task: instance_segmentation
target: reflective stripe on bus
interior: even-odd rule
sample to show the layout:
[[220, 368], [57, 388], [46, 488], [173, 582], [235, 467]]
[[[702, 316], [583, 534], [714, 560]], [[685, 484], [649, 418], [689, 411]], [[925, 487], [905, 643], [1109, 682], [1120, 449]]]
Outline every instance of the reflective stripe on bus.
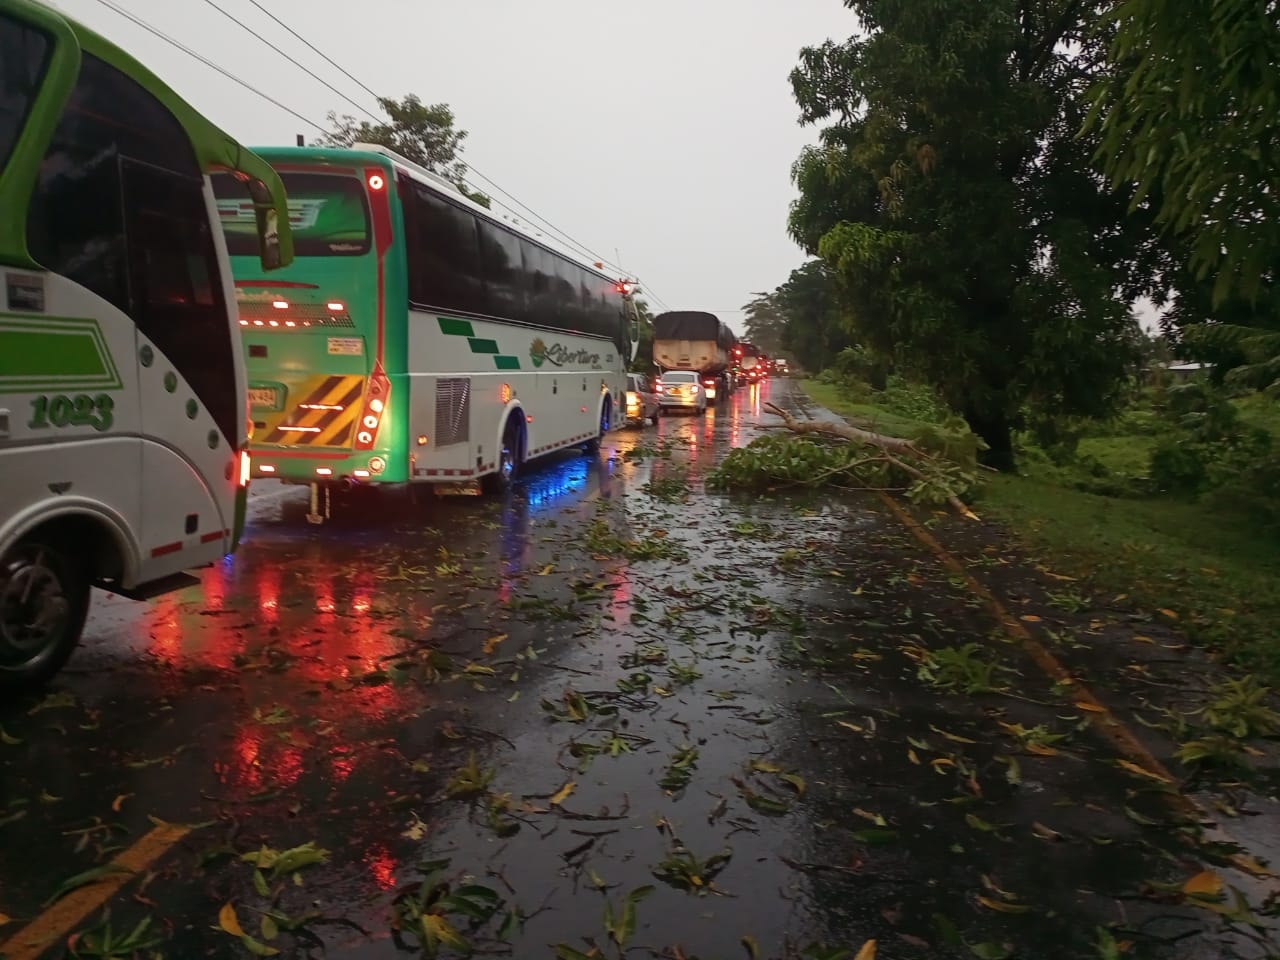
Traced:
[[360, 401], [363, 394], [365, 377], [357, 375], [337, 375], [325, 377], [290, 410], [261, 441], [266, 444], [287, 444], [297, 446], [348, 446], [355, 422], [361, 411]]

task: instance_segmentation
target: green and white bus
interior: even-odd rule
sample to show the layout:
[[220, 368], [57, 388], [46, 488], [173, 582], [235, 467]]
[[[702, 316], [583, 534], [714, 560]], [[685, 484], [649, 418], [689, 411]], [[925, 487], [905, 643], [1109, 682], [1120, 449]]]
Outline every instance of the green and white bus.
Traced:
[[275, 171], [194, 111], [146, 68], [106, 40], [48, 7], [23, 0], [0, 0], [0, 690], [35, 685], [56, 673], [74, 649], [85, 623], [92, 584], [138, 599], [193, 582], [183, 571], [212, 563], [236, 548], [246, 512], [248, 410], [232, 279], [209, 175], [218, 170], [241, 192], [252, 214], [254, 247], [264, 270], [286, 265], [292, 256], [284, 193]]
[[277, 170], [286, 187], [297, 260], [289, 268], [267, 279], [255, 261], [252, 211], [226, 179], [214, 183], [236, 280], [252, 415], [252, 476], [311, 485], [311, 522], [328, 517], [334, 485], [434, 485], [460, 492], [507, 488], [524, 462], [575, 445], [593, 446], [625, 418], [626, 367], [639, 342], [633, 287], [474, 203], [453, 184], [381, 146], [358, 144], [351, 148], [253, 148]]

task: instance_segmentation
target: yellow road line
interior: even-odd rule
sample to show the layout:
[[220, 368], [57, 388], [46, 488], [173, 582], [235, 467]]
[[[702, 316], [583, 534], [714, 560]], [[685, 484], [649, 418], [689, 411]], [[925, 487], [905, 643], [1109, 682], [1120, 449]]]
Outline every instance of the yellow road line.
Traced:
[[44, 911], [8, 940], [0, 944], [0, 955], [9, 960], [36, 960], [56, 943], [70, 934], [75, 926], [104, 904], [122, 888], [189, 834], [189, 828], [176, 825], [161, 825], [152, 830], [111, 861], [111, 865], [128, 872], [112, 874], [102, 880], [71, 892]]
[[964, 580], [968, 589], [984, 603], [1006, 634], [1018, 643], [1044, 673], [1068, 689], [1076, 702], [1086, 705], [1099, 722], [1097, 731], [1130, 762], [1142, 768], [1150, 777], [1166, 782], [1172, 789], [1166, 796], [1179, 813], [1197, 820], [1213, 819], [1200, 805], [1177, 788], [1178, 781], [1125, 724], [1080, 681], [1066, 667], [1052, 652], [1041, 643], [1010, 613], [993, 593], [982, 584], [894, 499], [881, 492], [881, 498], [896, 516], [947, 569]]

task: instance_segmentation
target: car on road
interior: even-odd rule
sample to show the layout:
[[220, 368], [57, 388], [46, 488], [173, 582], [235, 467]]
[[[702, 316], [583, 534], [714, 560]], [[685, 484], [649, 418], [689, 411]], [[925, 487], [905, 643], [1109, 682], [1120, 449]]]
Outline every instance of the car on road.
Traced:
[[647, 375], [640, 374], [628, 374], [625, 398], [625, 409], [627, 423], [644, 423], [647, 419], [656, 424], [661, 412], [661, 406], [658, 395], [654, 390]]
[[701, 384], [699, 374], [688, 371], [666, 371], [659, 381], [660, 388], [659, 395], [661, 405], [664, 411], [669, 408], [691, 409], [698, 413], [703, 413], [707, 408], [707, 395]]

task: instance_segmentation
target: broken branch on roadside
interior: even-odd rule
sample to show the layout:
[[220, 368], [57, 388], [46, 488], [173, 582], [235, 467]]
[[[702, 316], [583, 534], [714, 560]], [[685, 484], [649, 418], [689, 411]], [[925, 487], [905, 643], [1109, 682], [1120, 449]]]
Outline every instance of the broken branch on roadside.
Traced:
[[978, 519], [961, 498], [977, 484], [978, 465], [976, 458], [982, 442], [960, 421], [922, 428], [918, 436], [910, 438], [890, 436], [844, 422], [802, 421], [772, 402], [764, 406], [780, 418], [790, 434], [765, 434], [746, 447], [733, 450], [707, 481], [714, 487], [771, 490], [784, 486], [825, 486], [880, 490], [902, 490], [910, 501], [925, 503], [946, 503], [965, 518]]

